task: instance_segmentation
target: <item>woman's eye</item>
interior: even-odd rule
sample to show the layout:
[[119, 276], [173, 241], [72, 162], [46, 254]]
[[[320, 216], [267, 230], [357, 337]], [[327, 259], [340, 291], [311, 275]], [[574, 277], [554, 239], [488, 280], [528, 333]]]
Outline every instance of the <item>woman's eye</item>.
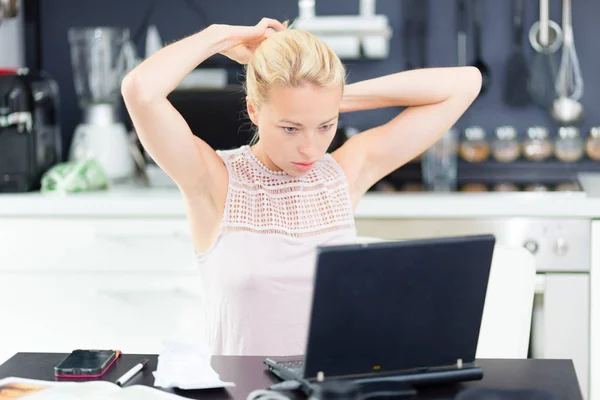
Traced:
[[294, 127], [283, 127], [284, 131], [288, 133], [292, 133], [296, 131], [297, 129]]
[[333, 125], [334, 124], [327, 124], [329, 125], [325, 125], [320, 128], [325, 131], [326, 131], [330, 129]]

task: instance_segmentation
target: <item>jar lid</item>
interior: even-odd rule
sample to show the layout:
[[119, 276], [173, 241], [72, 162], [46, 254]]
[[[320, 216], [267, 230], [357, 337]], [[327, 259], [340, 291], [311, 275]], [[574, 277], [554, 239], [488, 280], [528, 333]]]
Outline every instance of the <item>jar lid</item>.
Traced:
[[482, 127], [478, 126], [473, 126], [465, 129], [465, 137], [469, 140], [477, 141], [478, 140], [484, 140], [486, 135], [485, 131]]
[[595, 139], [600, 138], [600, 126], [596, 126], [598, 127], [592, 127], [590, 130], [590, 136]]
[[512, 140], [516, 138], [517, 136], [517, 129], [512, 126], [507, 126], [509, 125], [505, 126], [501, 126], [497, 128], [496, 129], [496, 135], [498, 139], [503, 140]]
[[527, 133], [528, 138], [532, 140], [543, 140], [548, 138], [549, 134], [548, 129], [542, 126], [536, 126], [528, 128]]
[[579, 137], [580, 136], [579, 129], [575, 127], [571, 126], [567, 126], [569, 127], [560, 127], [558, 133], [560, 138], [563, 139], [574, 139]]

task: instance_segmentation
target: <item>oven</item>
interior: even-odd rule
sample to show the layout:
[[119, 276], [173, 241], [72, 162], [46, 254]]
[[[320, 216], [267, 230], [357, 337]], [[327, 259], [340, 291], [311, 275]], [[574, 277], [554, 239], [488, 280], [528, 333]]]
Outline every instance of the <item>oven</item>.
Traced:
[[572, 359], [574, 364], [584, 399], [589, 399], [590, 309], [590, 288], [591, 221], [586, 219], [534, 218], [506, 218], [431, 219], [356, 219], [358, 235], [379, 237], [387, 239], [404, 239], [490, 233], [495, 235], [498, 244], [523, 246], [534, 255], [536, 262], [536, 292], [534, 300], [529, 358]]

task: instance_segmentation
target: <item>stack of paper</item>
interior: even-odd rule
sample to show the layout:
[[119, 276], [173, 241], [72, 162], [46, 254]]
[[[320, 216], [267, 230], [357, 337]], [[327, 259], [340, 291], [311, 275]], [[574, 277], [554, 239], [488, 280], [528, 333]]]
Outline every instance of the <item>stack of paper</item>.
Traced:
[[236, 386], [231, 382], [223, 382], [210, 364], [211, 356], [207, 347], [201, 345], [195, 344], [175, 342], [165, 342], [158, 358], [157, 371], [154, 372], [155, 381], [154, 385], [160, 387], [169, 388], [173, 387], [183, 389], [203, 389]]

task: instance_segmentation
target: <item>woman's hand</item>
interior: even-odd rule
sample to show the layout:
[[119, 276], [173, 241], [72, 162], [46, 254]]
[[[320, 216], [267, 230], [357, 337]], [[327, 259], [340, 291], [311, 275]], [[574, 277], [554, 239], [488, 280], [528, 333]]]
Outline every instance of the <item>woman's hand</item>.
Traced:
[[235, 61], [241, 64], [247, 64], [258, 46], [265, 40], [278, 31], [285, 29], [285, 26], [280, 22], [274, 19], [267, 18], [263, 18], [259, 23], [254, 26], [239, 26], [223, 25], [220, 27], [226, 31], [224, 33], [227, 38], [224, 45], [225, 49], [218, 52]]

